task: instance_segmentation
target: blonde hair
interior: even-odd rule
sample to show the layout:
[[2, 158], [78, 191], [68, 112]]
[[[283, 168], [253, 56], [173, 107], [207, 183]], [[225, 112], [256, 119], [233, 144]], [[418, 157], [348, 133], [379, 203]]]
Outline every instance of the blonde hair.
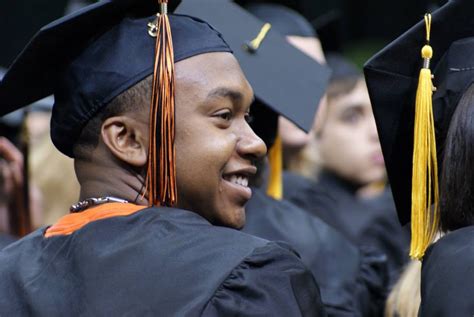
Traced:
[[421, 299], [420, 293], [421, 275], [421, 262], [419, 261], [412, 260], [407, 266], [387, 298], [384, 317], [417, 317]]
[[50, 139], [48, 129], [39, 135], [36, 142], [32, 142], [30, 150], [30, 176], [33, 182], [38, 188], [42, 196], [42, 218], [41, 225], [51, 224], [61, 217], [69, 212], [69, 206], [76, 202], [79, 196], [79, 186], [74, 171], [73, 160], [63, 155], [55, 149]]

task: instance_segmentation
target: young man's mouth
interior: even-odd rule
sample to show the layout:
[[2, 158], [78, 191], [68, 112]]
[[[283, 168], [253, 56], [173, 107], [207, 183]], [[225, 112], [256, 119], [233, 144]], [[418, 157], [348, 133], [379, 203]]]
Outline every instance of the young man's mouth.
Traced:
[[240, 203], [248, 201], [251, 198], [252, 192], [249, 186], [249, 178], [256, 173], [257, 169], [253, 166], [225, 173], [222, 176], [228, 189], [231, 199], [236, 201]]
[[227, 178], [228, 177], [224, 177], [224, 179], [234, 184], [245, 187], [248, 187], [249, 180], [247, 176], [241, 175], [232, 175]]

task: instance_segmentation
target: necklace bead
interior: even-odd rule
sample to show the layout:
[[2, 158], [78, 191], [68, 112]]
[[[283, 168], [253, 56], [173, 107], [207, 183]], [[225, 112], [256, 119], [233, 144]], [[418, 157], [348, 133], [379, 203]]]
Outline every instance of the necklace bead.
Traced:
[[123, 203], [128, 203], [128, 201], [126, 200], [110, 196], [105, 196], [107, 197], [93, 198], [88, 198], [79, 202], [75, 204], [70, 207], [70, 212], [74, 213], [83, 211], [84, 210], [93, 206], [99, 205], [112, 202]]

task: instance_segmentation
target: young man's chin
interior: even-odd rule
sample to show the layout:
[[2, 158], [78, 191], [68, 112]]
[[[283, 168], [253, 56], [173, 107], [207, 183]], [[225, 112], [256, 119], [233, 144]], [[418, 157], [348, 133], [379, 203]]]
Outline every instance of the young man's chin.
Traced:
[[224, 212], [223, 216], [216, 220], [214, 224], [217, 225], [226, 227], [238, 230], [242, 229], [244, 227], [246, 219], [245, 212], [245, 207], [233, 207], [235, 208], [230, 208]]

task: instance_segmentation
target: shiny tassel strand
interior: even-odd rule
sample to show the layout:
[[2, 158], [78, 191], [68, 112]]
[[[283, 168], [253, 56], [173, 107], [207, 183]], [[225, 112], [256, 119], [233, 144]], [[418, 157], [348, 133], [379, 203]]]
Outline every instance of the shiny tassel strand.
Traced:
[[279, 135], [276, 138], [274, 143], [269, 152], [268, 156], [270, 169], [270, 173], [269, 180], [267, 188], [267, 195], [277, 200], [281, 200], [283, 196], [283, 182], [282, 178], [283, 164], [282, 141]]
[[411, 227], [412, 237], [410, 249], [410, 256], [415, 259], [422, 259], [427, 248], [432, 242], [438, 232], [439, 224], [439, 202], [438, 171], [434, 121], [432, 103], [432, 96], [434, 88], [432, 82], [432, 75], [429, 67], [429, 63], [433, 53], [431, 46], [429, 46], [431, 21], [431, 15], [425, 15], [426, 33], [426, 39], [428, 44], [423, 47], [421, 54], [424, 61], [424, 65], [420, 72], [418, 87], [416, 94], [413, 165], [412, 182], [412, 196]]
[[176, 167], [174, 142], [175, 138], [175, 98], [174, 91], [175, 87], [174, 76], [174, 58], [173, 47], [170, 23], [167, 13], [167, 0], [160, 0], [160, 13], [157, 20], [156, 37], [157, 37], [156, 46], [151, 105], [150, 110], [149, 148], [148, 159], [147, 176], [146, 180], [149, 205], [166, 206], [176, 206], [177, 200]]

